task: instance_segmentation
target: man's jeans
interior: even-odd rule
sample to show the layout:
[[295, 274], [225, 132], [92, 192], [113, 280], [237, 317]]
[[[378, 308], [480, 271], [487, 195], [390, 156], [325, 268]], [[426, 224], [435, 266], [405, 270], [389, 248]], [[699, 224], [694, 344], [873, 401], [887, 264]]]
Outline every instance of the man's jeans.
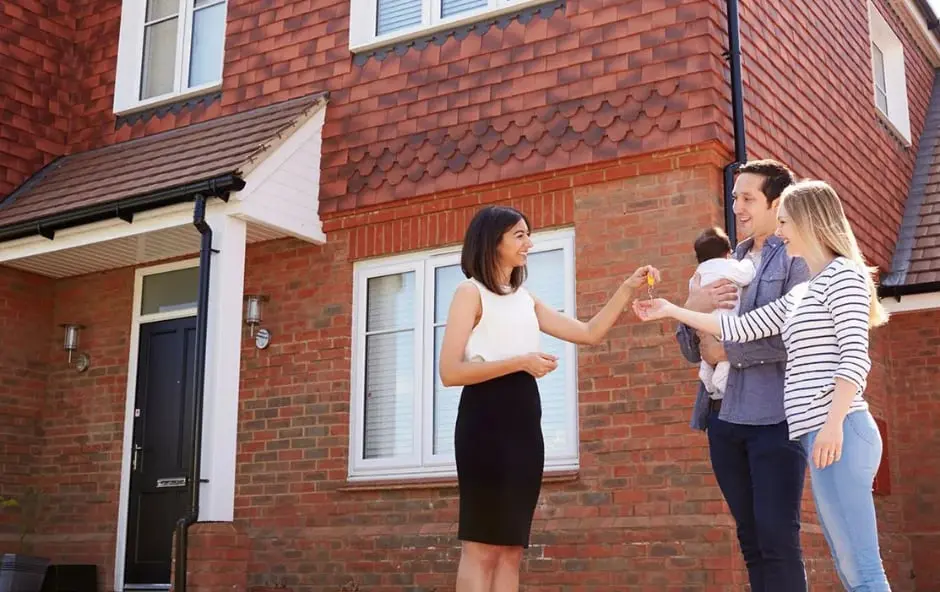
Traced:
[[810, 463], [811, 486], [821, 527], [832, 553], [839, 576], [846, 590], [853, 592], [890, 592], [890, 587], [885, 574], [880, 554], [875, 509], [872, 493], [872, 484], [881, 460], [882, 442], [878, 427], [868, 410], [848, 413], [843, 424], [843, 446], [841, 460], [819, 471], [812, 463], [812, 451], [818, 430], [801, 436], [801, 441]]
[[789, 440], [787, 422], [764, 426], [734, 424], [718, 419], [718, 411], [711, 411], [707, 429], [713, 472], [737, 525], [737, 535], [748, 571], [752, 592], [806, 592], [807, 584], [800, 543], [800, 508], [806, 465], [804, 453], [799, 442]]

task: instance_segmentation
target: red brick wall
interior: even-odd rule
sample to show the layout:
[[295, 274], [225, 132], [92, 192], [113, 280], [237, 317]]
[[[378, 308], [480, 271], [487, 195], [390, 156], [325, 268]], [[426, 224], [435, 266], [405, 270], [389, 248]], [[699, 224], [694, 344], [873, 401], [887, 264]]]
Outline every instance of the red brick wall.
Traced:
[[61, 563], [96, 563], [103, 590], [112, 582], [117, 528], [118, 508], [134, 273], [130, 268], [103, 273], [56, 281], [54, 293], [54, 323], [79, 322], [87, 327], [80, 336], [81, 350], [90, 354], [91, 366], [84, 374], [67, 367], [66, 353], [61, 349], [61, 331], [57, 326], [47, 354], [50, 368], [47, 397], [42, 419], [43, 447], [37, 463], [37, 482], [46, 495], [48, 504], [47, 521], [43, 524], [40, 550]]
[[791, 165], [800, 176], [828, 179], [840, 193], [864, 251], [875, 264], [886, 266], [890, 263], [903, 210], [935, 72], [891, 7], [899, 3], [878, 0], [876, 4], [904, 45], [913, 147], [905, 149], [882, 122], [874, 104], [867, 2], [814, 0], [810, 2], [743, 2], [741, 8], [745, 106], [749, 157], [776, 157]]
[[73, 49], [74, 19], [70, 12], [73, 2], [65, 0], [4, 0], [0, 6], [0, 54], [3, 58], [0, 68], [0, 183], [0, 198], [4, 197], [54, 157], [65, 153], [69, 128], [69, 110], [72, 104], [71, 90], [74, 61]]
[[893, 367], [892, 381], [885, 390], [895, 411], [894, 423], [889, 424], [887, 437], [890, 449], [892, 476], [891, 486], [893, 494], [901, 499], [904, 528], [911, 538], [912, 562], [910, 573], [904, 574], [916, 584], [918, 591], [940, 589], [940, 427], [940, 390], [938, 386], [938, 369], [940, 365], [940, 311], [895, 314], [889, 324], [889, 335]]
[[[44, 278], [6, 268], [0, 268], [0, 496], [18, 496], [31, 484], [31, 480], [38, 468], [36, 464], [41, 442], [39, 419], [44, 405], [46, 384], [48, 373], [48, 339], [51, 335], [52, 283]], [[18, 527], [10, 513], [0, 511], [0, 533], [15, 533]], [[7, 538], [0, 534], [0, 553], [16, 550], [16, 537]]]

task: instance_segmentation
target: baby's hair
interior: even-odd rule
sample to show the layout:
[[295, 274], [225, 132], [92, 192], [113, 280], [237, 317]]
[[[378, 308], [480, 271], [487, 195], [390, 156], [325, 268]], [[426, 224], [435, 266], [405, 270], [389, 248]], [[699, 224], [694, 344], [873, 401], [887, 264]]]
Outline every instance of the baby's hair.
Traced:
[[695, 252], [698, 263], [702, 263], [707, 260], [726, 257], [732, 251], [732, 246], [726, 233], [720, 227], [712, 227], [703, 231], [696, 239], [694, 245]]

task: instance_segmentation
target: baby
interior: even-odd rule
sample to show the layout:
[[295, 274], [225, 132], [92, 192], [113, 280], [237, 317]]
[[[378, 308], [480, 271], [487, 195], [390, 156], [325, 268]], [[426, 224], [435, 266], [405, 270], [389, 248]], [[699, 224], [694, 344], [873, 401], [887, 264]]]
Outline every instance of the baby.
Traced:
[[[729, 280], [738, 287], [738, 298], [733, 309], [718, 309], [713, 314], [737, 315], [739, 310], [741, 288], [751, 283], [756, 271], [750, 260], [739, 261], [731, 257], [732, 248], [729, 238], [719, 227], [705, 229], [697, 238], [694, 244], [696, 257], [699, 264], [695, 272], [700, 275], [700, 285], [706, 285], [722, 279]], [[699, 377], [712, 398], [721, 398], [726, 388], [730, 366], [728, 360], [720, 361], [714, 368], [703, 359], [700, 364]], [[699, 335], [704, 339], [712, 339], [713, 337]]]

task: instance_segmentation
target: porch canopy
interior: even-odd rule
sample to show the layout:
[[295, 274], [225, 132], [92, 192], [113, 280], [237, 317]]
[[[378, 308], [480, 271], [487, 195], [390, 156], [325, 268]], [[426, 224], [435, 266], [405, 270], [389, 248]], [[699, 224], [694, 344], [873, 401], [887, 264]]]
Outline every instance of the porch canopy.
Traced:
[[326, 93], [319, 93], [60, 158], [53, 161], [0, 203], [0, 265], [58, 278], [147, 263], [199, 252], [199, 234], [192, 225], [192, 200], [197, 193], [222, 199], [210, 201], [209, 211], [224, 209], [226, 215], [246, 221], [248, 243], [290, 236], [317, 243], [325, 241], [318, 215], [320, 148]]

